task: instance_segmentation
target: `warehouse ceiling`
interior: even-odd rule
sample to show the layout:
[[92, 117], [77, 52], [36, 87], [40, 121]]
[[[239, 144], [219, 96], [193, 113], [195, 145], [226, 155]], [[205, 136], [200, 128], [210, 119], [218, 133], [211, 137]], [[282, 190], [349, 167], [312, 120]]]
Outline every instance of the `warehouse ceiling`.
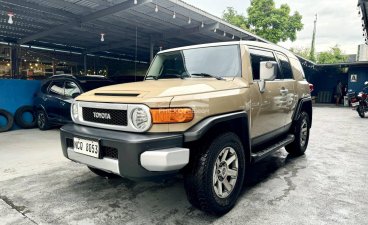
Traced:
[[213, 42], [237, 40], [255, 40], [267, 42], [265, 40], [237, 27], [231, 25], [212, 15], [179, 0], [0, 0], [0, 41], [23, 46], [35, 46], [66, 51], [90, 54], [112, 55], [130, 59], [149, 62], [151, 49], [156, 52], [161, 48], [165, 49], [180, 46]]

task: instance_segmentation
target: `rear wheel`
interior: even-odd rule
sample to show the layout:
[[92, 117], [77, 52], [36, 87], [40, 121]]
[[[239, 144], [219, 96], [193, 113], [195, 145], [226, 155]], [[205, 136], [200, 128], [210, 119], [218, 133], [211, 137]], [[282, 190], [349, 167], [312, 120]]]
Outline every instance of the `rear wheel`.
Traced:
[[229, 132], [218, 136], [211, 141], [207, 146], [191, 164], [185, 177], [185, 187], [188, 199], [193, 205], [204, 211], [217, 215], [221, 215], [228, 212], [233, 208], [242, 189], [246, 164], [244, 152], [241, 142], [236, 134]]
[[50, 127], [47, 116], [44, 110], [38, 110], [37, 113], [37, 125], [40, 130], [48, 130]]
[[360, 105], [357, 107], [357, 111], [360, 117], [363, 118], [365, 117], [365, 114], [364, 107]]
[[111, 173], [95, 168], [88, 166], [87, 166], [90, 170], [90, 171], [99, 176], [110, 179], [114, 178], [118, 178], [121, 177], [115, 174]]
[[285, 146], [286, 151], [292, 155], [298, 156], [304, 154], [308, 145], [309, 140], [309, 136], [310, 122], [308, 114], [306, 112], [302, 112], [299, 117], [299, 118], [294, 124], [292, 128], [292, 134], [294, 134], [295, 138], [295, 140], [291, 143], [290, 144]]

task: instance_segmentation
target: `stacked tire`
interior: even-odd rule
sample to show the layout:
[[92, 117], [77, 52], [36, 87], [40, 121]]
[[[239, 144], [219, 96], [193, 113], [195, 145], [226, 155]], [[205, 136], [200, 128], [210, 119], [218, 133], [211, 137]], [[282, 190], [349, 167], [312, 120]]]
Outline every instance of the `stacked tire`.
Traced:
[[[5, 124], [0, 124], [0, 133], [8, 131], [13, 127], [14, 123], [14, 122], [20, 127], [24, 129], [28, 129], [36, 127], [36, 116], [34, 111], [33, 106], [23, 106], [19, 108], [15, 111], [14, 118], [11, 113], [3, 109], [0, 109], [0, 119], [1, 117], [5, 118]], [[25, 117], [26, 112], [27, 113], [32, 117], [30, 121], [25, 118]]]
[[0, 124], [0, 133], [3, 132], [5, 132], [11, 129], [13, 125], [14, 121], [14, 119], [12, 115], [8, 111], [1, 109], [0, 110], [0, 119], [1, 117], [5, 118], [6, 122], [5, 124], [6, 125]]

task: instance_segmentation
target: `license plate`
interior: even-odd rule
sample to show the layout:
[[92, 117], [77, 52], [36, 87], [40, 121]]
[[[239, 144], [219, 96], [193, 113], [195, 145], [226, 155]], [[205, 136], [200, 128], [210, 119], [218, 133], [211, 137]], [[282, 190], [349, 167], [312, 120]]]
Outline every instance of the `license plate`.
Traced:
[[90, 156], [97, 158], [99, 158], [99, 142], [95, 141], [78, 138], [74, 137], [74, 150], [75, 152]]
[[351, 103], [352, 107], [355, 107], [359, 105], [359, 102], [353, 102], [355, 103]]

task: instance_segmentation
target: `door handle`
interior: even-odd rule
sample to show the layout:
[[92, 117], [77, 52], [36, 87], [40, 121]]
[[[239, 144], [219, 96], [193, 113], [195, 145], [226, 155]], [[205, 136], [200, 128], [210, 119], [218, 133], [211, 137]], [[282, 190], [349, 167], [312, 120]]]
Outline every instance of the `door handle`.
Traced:
[[283, 88], [280, 90], [280, 94], [288, 94], [288, 89]]

